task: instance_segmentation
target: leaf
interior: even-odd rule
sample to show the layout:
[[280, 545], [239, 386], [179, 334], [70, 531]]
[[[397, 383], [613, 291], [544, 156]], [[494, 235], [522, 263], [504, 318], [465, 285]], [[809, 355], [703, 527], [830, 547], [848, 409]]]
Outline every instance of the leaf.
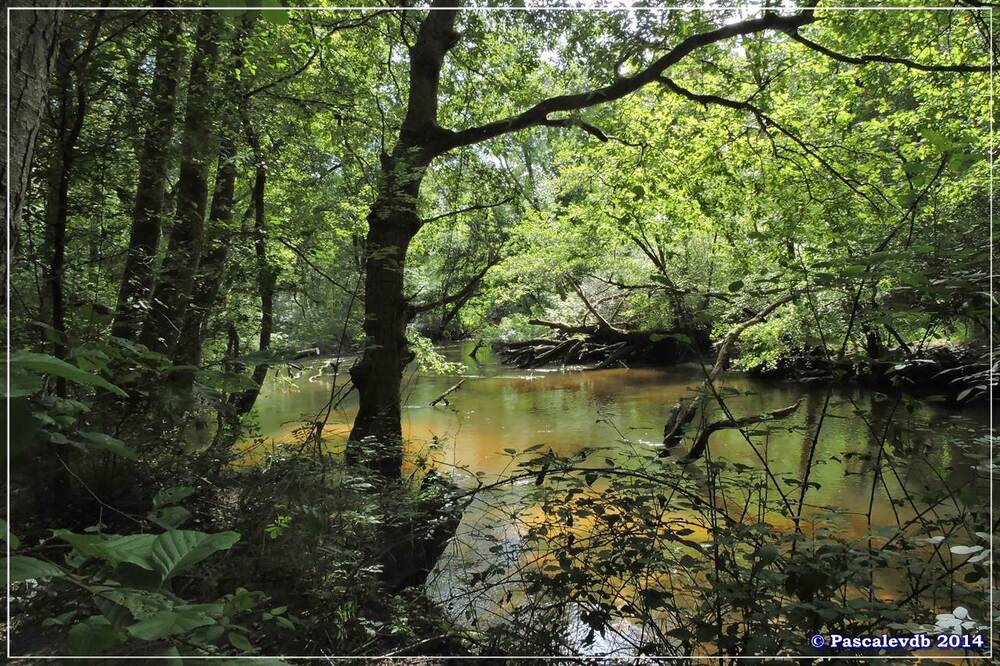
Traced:
[[969, 555], [977, 552], [983, 549], [983, 547], [979, 545], [971, 546], [964, 546], [961, 545], [957, 546], [952, 546], [950, 549], [951, 552], [957, 555]]
[[96, 386], [103, 388], [122, 397], [127, 397], [127, 393], [119, 387], [112, 384], [100, 376], [87, 372], [67, 362], [47, 354], [19, 351], [9, 354], [9, 365], [30, 371], [63, 378], [78, 384]]
[[14, 533], [10, 531], [6, 521], [0, 518], [0, 533], [2, 533], [2, 539], [8, 541], [11, 549], [17, 549], [20, 545], [19, 539]]
[[162, 489], [153, 497], [153, 504], [154, 508], [158, 508], [177, 503], [193, 494], [195, 489], [189, 486], [176, 486], [168, 488]]
[[8, 385], [6, 382], [6, 373], [3, 373], [4, 389], [4, 395], [12, 398], [27, 397], [42, 389], [43, 383], [39, 376], [16, 367], [10, 367], [10, 381]]
[[128, 562], [148, 570], [154, 569], [151, 557], [153, 545], [158, 536], [154, 534], [133, 534], [113, 537], [98, 546], [99, 552], [103, 553], [104, 558], [115, 564]]
[[[276, 25], [283, 25], [289, 22], [289, 10], [272, 10], [262, 11], [261, 13], [264, 19]], [[261, 7], [282, 7], [280, 0], [263, 0], [260, 4]]]
[[127, 562], [148, 570], [154, 570], [152, 559], [152, 547], [158, 535], [150, 534], [136, 534], [106, 537], [99, 535], [82, 535], [73, 533], [66, 530], [56, 530], [52, 533], [58, 538], [71, 544], [78, 553], [85, 557], [102, 559], [114, 565], [118, 565]]
[[168, 506], [155, 512], [151, 512], [148, 517], [155, 523], [166, 530], [176, 529], [186, 521], [191, 515], [190, 511], [182, 507], [176, 506]]
[[123, 635], [104, 617], [99, 615], [90, 617], [85, 621], [74, 625], [69, 632], [69, 640], [70, 650], [76, 655], [99, 655], [123, 641]]
[[742, 289], [745, 283], [741, 280], [735, 280], [728, 285], [729, 292], [736, 292]]
[[106, 451], [123, 458], [130, 460], [137, 460], [138, 456], [136, 452], [126, 446], [122, 441], [103, 433], [85, 432], [79, 432], [78, 435], [87, 441], [89, 445]]
[[121, 588], [102, 592], [100, 596], [127, 609], [135, 620], [142, 620], [153, 616], [165, 610], [170, 610], [171, 602], [167, 596], [156, 592], [130, 588]]
[[3, 569], [5, 573], [9, 564], [11, 583], [34, 579], [42, 579], [65, 576], [65, 572], [56, 564], [25, 556], [12, 556], [9, 560], [5, 558]]
[[243, 652], [251, 653], [255, 651], [254, 647], [244, 635], [234, 632], [230, 632], [227, 636], [229, 641], [234, 647]]
[[152, 547], [152, 558], [165, 581], [221, 550], [227, 550], [240, 539], [240, 534], [230, 531], [214, 534], [207, 534], [195, 531], [181, 530], [170, 530], [157, 536], [156, 540]]
[[127, 628], [129, 634], [142, 640], [153, 641], [162, 639], [173, 634], [184, 633], [196, 628], [214, 624], [215, 620], [203, 613], [197, 612], [177, 612], [170, 610], [162, 611]]

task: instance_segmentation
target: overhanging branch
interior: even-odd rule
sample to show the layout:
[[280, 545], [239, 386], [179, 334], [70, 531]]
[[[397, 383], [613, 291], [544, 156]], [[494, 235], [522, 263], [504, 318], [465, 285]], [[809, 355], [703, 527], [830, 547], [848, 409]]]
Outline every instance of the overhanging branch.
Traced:
[[793, 40], [832, 59], [845, 63], [861, 65], [876, 63], [893, 64], [902, 65], [908, 68], [926, 72], [952, 72], [975, 73], [987, 73], [991, 70], [989, 65], [967, 65], [963, 64], [929, 65], [904, 58], [875, 54], [869, 54], [858, 56], [852, 56], [840, 53], [802, 36], [797, 30], [788, 33]]

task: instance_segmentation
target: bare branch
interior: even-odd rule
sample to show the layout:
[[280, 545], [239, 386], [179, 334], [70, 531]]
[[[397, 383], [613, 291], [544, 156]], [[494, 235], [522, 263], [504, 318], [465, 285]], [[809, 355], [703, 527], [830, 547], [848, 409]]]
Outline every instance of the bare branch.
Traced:
[[699, 458], [707, 447], [709, 439], [715, 432], [725, 429], [735, 429], [742, 428], [748, 425], [762, 423], [787, 417], [796, 412], [801, 404], [801, 400], [785, 407], [761, 414], [735, 419], [724, 419], [710, 423], [703, 428], [685, 459], [692, 460]]
[[514, 197], [508, 197], [500, 201], [488, 204], [477, 204], [427, 218], [422, 221], [428, 223], [449, 217], [474, 211], [490, 209], [512, 202]]

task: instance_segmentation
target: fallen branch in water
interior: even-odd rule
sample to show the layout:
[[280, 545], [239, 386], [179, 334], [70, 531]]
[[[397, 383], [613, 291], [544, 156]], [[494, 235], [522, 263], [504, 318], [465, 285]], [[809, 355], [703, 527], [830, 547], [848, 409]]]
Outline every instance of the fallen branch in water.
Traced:
[[460, 388], [466, 380], [465, 377], [456, 384], [452, 386], [439, 396], [431, 402], [430, 401], [430, 406], [435, 406], [438, 402], [444, 401], [445, 405], [448, 405], [449, 403], [446, 398], [449, 395]]
[[716, 380], [723, 370], [728, 359], [740, 335], [748, 328], [763, 322], [772, 313], [781, 306], [793, 300], [797, 294], [791, 293], [783, 296], [767, 306], [750, 319], [736, 325], [725, 337], [720, 344], [714, 365], [699, 389], [699, 396], [689, 402], [684, 403], [678, 402], [672, 408], [671, 415], [664, 428], [663, 445], [669, 449], [677, 445], [682, 440], [684, 427], [694, 418], [696, 408], [704, 401], [705, 388]]
[[745, 426], [767, 422], [787, 417], [794, 413], [799, 407], [802, 399], [785, 407], [761, 414], [746, 417], [739, 419], [725, 419], [713, 422], [705, 426], [699, 434], [692, 448], [685, 457], [685, 462], [700, 458], [707, 446], [710, 438], [718, 430], [743, 428]]

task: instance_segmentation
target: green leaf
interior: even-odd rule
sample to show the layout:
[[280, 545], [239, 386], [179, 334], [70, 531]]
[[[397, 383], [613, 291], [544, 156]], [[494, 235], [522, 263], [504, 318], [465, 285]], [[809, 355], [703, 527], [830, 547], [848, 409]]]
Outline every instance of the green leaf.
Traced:
[[162, 489], [153, 497], [153, 504], [154, 508], [158, 508], [177, 503], [190, 496], [195, 492], [195, 488], [188, 486], [175, 486], [168, 488]]
[[[289, 23], [289, 12], [286, 10], [275, 10], [262, 11], [261, 13], [265, 20], [277, 25], [283, 25]], [[260, 7], [282, 7], [280, 0], [262, 0]]]
[[216, 620], [203, 613], [190, 611], [184, 612], [177, 612], [170, 610], [166, 610], [140, 621], [127, 628], [129, 634], [142, 640], [153, 641], [162, 639], [175, 634], [184, 633], [197, 628], [214, 624]]
[[143, 620], [171, 608], [172, 603], [170, 599], [161, 593], [131, 588], [120, 588], [101, 592], [99, 596], [127, 609], [135, 620]]
[[233, 532], [225, 532], [214, 534], [207, 534], [195, 531], [181, 530], [171, 530], [157, 536], [152, 548], [152, 558], [165, 581], [221, 550], [227, 550], [240, 539], [240, 534]]
[[42, 579], [65, 576], [65, 572], [56, 564], [25, 556], [12, 556], [8, 561], [5, 557], [3, 568], [5, 573], [9, 562], [11, 583], [34, 579]]
[[244, 635], [234, 632], [230, 632], [227, 636], [229, 641], [234, 647], [243, 652], [251, 653], [255, 651], [254, 647]]
[[4, 389], [4, 395], [13, 398], [27, 397], [39, 391], [43, 387], [43, 383], [41, 379], [38, 375], [28, 372], [21, 368], [15, 367], [10, 367], [10, 383], [6, 384], [6, 373], [3, 373]]
[[152, 562], [152, 548], [158, 536], [154, 534], [133, 534], [110, 538], [98, 547], [105, 559], [115, 564], [128, 562], [148, 570], [153, 570], [154, 566]]
[[58, 538], [70, 543], [79, 554], [85, 557], [102, 559], [114, 565], [125, 563], [130, 563], [147, 570], [155, 570], [152, 561], [152, 548], [158, 535], [151, 534], [138, 534], [106, 537], [99, 535], [82, 535], [73, 533], [66, 530], [56, 530], [52, 533]]
[[69, 632], [69, 646], [74, 655], [100, 655], [123, 641], [124, 637], [110, 622], [107, 618], [99, 615], [88, 618], [86, 621], [74, 625]]
[[745, 283], [741, 280], [735, 280], [728, 285], [728, 289], [730, 293], [736, 292], [742, 289]]
[[131, 460], [137, 460], [138, 456], [136, 452], [126, 446], [122, 441], [103, 433], [87, 432], [79, 432], [78, 435], [88, 442], [88, 448], [95, 448], [106, 451], [123, 458]]
[[30, 352], [17, 351], [10, 354], [9, 364], [14, 367], [51, 376], [61, 377], [78, 384], [96, 386], [105, 389], [122, 397], [127, 397], [127, 393], [119, 387], [112, 384], [100, 376], [89, 373], [67, 362], [50, 355]]
[[17, 536], [9, 530], [6, 520], [0, 519], [0, 533], [2, 533], [2, 540], [9, 541], [10, 547], [12, 549], [16, 549], [20, 546], [20, 542]]
[[149, 514], [149, 519], [166, 530], [176, 529], [186, 521], [191, 515], [190, 511], [182, 507], [176, 506], [168, 506]]

